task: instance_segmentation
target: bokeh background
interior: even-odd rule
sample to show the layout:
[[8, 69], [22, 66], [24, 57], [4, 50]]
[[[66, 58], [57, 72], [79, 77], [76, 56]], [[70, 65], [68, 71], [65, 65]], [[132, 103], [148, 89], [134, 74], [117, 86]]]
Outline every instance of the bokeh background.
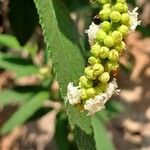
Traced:
[[[32, 0], [0, 0], [0, 132], [0, 150], [55, 150], [59, 149], [59, 137], [63, 131], [65, 132], [69, 143], [74, 138], [69, 128], [65, 113], [59, 113], [64, 111], [62, 105], [59, 92], [59, 86], [55, 76], [49, 55], [44, 43], [41, 29], [38, 23], [38, 16], [36, 12], [36, 9]], [[129, 8], [139, 7], [139, 17], [141, 21], [141, 24], [134, 33], [131, 33], [126, 39], [127, 48], [125, 53], [120, 58], [120, 67], [116, 73], [121, 91], [120, 95], [113, 98], [114, 104], [112, 103], [109, 107], [109, 115], [104, 112], [101, 112], [101, 116], [105, 122], [107, 130], [107, 134], [114, 143], [116, 150], [150, 150], [150, 0], [128, 0]], [[70, 13], [71, 17], [75, 24], [81, 36], [84, 40], [84, 45], [86, 48], [88, 57], [89, 47], [87, 37], [84, 31], [88, 28], [92, 20], [98, 22], [95, 16], [97, 13], [97, 6], [90, 4], [88, 0], [63, 0], [63, 2]], [[64, 140], [62, 136], [60, 141]], [[77, 148], [73, 146], [75, 150]]]

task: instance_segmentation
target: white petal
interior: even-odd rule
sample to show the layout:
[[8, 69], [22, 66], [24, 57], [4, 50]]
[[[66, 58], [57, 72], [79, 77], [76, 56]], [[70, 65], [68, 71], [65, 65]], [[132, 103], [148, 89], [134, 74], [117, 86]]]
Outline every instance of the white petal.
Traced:
[[135, 8], [134, 8], [132, 12], [130, 11], [128, 12], [130, 16], [131, 20], [131, 31], [134, 31], [139, 24], [140, 26], [141, 21], [138, 20], [138, 11], [137, 13], [138, 7], [137, 7]]
[[91, 115], [105, 108], [105, 103], [111, 98], [113, 94], [117, 92], [119, 90], [116, 90], [118, 87], [115, 77], [108, 85], [108, 87], [106, 91], [106, 92], [103, 93], [99, 95], [95, 96], [95, 98], [93, 99], [91, 98], [85, 102], [84, 107], [84, 109], [88, 111], [88, 115]]
[[72, 82], [71, 81], [68, 85], [67, 90], [67, 98], [66, 98], [69, 102], [72, 106], [73, 105], [79, 103], [80, 103], [81, 89], [80, 90], [78, 86], [74, 86]]
[[99, 25], [95, 25], [95, 24], [93, 21], [89, 27], [89, 29], [84, 32], [88, 34], [88, 37], [90, 45], [93, 45], [95, 41], [96, 37], [96, 35], [99, 29]]

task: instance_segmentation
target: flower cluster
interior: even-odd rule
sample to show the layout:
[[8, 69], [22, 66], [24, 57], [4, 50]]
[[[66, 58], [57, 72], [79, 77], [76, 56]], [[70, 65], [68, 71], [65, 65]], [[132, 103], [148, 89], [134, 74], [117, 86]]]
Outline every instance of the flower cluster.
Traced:
[[101, 22], [99, 25], [92, 24], [86, 32], [88, 35], [91, 48], [91, 55], [88, 59], [88, 64], [84, 71], [84, 75], [80, 77], [79, 82], [79, 86], [73, 86], [73, 83], [69, 83], [68, 87], [67, 98], [70, 104], [75, 105], [79, 105], [83, 107], [83, 110], [88, 111], [88, 116], [104, 108], [106, 102], [111, 98], [114, 93], [118, 92], [117, 87], [116, 78], [111, 81], [111, 72], [119, 67], [118, 61], [119, 57], [125, 49], [126, 45], [124, 42], [125, 37], [129, 34], [130, 31], [135, 29], [140, 23], [137, 18], [138, 15], [136, 7], [132, 12], [128, 11], [128, 7], [125, 0], [119, 0], [114, 4], [111, 3], [110, 0], [96, 0], [104, 7], [100, 10], [99, 15]]

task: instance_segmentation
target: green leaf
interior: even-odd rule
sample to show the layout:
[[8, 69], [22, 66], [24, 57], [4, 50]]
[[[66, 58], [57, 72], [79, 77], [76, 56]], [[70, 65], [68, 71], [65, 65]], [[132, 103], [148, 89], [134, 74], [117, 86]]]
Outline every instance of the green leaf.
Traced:
[[57, 144], [58, 150], [69, 150], [70, 148], [69, 142], [68, 139], [68, 132], [69, 134], [68, 127], [68, 122], [66, 116], [63, 115], [65, 114], [60, 113], [62, 114], [58, 114], [57, 117], [56, 124], [55, 139]]
[[84, 60], [80, 51], [78, 37], [77, 32], [74, 25], [70, 18], [69, 12], [68, 12], [66, 7], [60, 2], [62, 1], [54, 0], [45, 0], [43, 1], [39, 0], [35, 0], [36, 6], [37, 7], [40, 18], [40, 22], [43, 30], [45, 41], [46, 44], [51, 53], [51, 56], [54, 69], [60, 86], [60, 90], [62, 97], [66, 97], [66, 91], [68, 83], [72, 81], [77, 81], [80, 76], [82, 75], [84, 68], [84, 64], [85, 64]]
[[43, 106], [44, 107], [39, 108], [33, 115], [26, 120], [26, 122], [34, 121], [40, 119], [40, 118], [48, 113], [53, 110], [53, 109], [48, 106], [47, 107]]
[[33, 0], [10, 0], [9, 3], [9, 10], [8, 14], [10, 23], [14, 33], [21, 44], [22, 45], [23, 45], [28, 41], [34, 30], [38, 20], [36, 9], [34, 4]]
[[124, 111], [124, 108], [122, 104], [118, 102], [112, 100], [107, 103], [106, 104], [106, 109], [104, 109], [104, 110], [97, 113], [97, 115], [102, 121], [106, 123], [110, 121], [110, 120], [114, 118], [120, 113]]
[[7, 133], [17, 126], [21, 125], [22, 124], [30, 117], [40, 108], [41, 108], [43, 104], [43, 100], [44, 102], [48, 97], [48, 92], [39, 92], [41, 93], [37, 94], [29, 101], [17, 110], [7, 122], [2, 126], [1, 130], [0, 130], [2, 134], [6, 134]]
[[91, 119], [92, 124], [94, 132], [94, 136], [96, 144], [96, 150], [113, 150], [115, 149], [113, 144], [109, 138], [107, 134], [107, 131], [104, 125], [101, 120], [99, 120], [97, 116], [93, 116]]
[[[38, 85], [36, 86], [17, 86], [12, 89], [8, 89], [0, 91], [0, 105], [4, 107], [5, 105], [13, 103], [18, 103], [20, 104], [25, 103], [25, 102], [30, 100], [33, 96], [42, 91], [45, 91], [50, 92], [48, 91], [49, 85], [42, 85], [38, 86]], [[48, 83], [52, 81], [47, 81]]]
[[3, 90], [5, 91], [0, 91], [0, 106], [4, 106], [11, 103], [22, 102], [23, 102], [30, 98], [32, 94], [33, 93], [22, 93], [17, 91], [11, 90]]
[[113, 100], [112, 100], [107, 103], [106, 104], [106, 110], [111, 113], [118, 113], [123, 111], [124, 109], [123, 105], [120, 103]]
[[75, 131], [75, 139], [79, 150], [96, 150], [95, 147], [95, 142], [93, 138], [93, 135], [92, 134], [88, 134], [83, 131], [83, 130], [76, 126]]
[[77, 109], [73, 106], [69, 105], [68, 104], [68, 108], [67, 112], [69, 117], [69, 121], [72, 127], [73, 128], [74, 128], [76, 124], [83, 130], [88, 134], [92, 134], [91, 122], [90, 117], [88, 117], [87, 118], [86, 113], [82, 113]]
[[0, 34], [0, 45], [8, 47], [8, 48], [17, 49], [21, 48], [21, 47], [17, 39], [13, 36], [4, 34]]
[[145, 27], [141, 25], [139, 25], [138, 27], [137, 25], [137, 30], [141, 32], [143, 36], [148, 37], [150, 36], [150, 27], [148, 26], [149, 27]]
[[[36, 5], [40, 17], [40, 21], [44, 35], [45, 41], [46, 44], [51, 53], [51, 57], [54, 69], [59, 83], [61, 96], [65, 99], [67, 88], [68, 82], [72, 82], [76, 83], [81, 75], [83, 74], [85, 62], [82, 55], [81, 51], [81, 46], [79, 45], [78, 36], [77, 32], [74, 25], [70, 18], [69, 11], [68, 13], [67, 9], [60, 0], [45, 0], [43, 1], [39, 0], [35, 0]], [[84, 147], [86, 146], [84, 141], [80, 141], [80, 132], [76, 132], [78, 128], [82, 130], [85, 134], [83, 134], [84, 139], [89, 142], [92, 143], [93, 139], [91, 133], [92, 129], [90, 127], [91, 125], [90, 118], [88, 118], [73, 107], [68, 104], [67, 106], [69, 119], [71, 125], [75, 126], [74, 128], [77, 135], [79, 138], [75, 140], [79, 143], [78, 146]], [[92, 144], [93, 148], [95, 147]], [[88, 137], [90, 136], [91, 138]]]
[[[72, 81], [76, 82], [83, 72], [85, 63], [81, 53], [80, 50], [78, 40], [77, 32], [70, 18], [69, 12], [68, 12], [66, 7], [60, 2], [62, 1], [54, 0], [45, 0], [43, 1], [39, 0], [35, 0], [36, 6], [37, 7], [40, 18], [40, 22], [42, 27], [45, 39], [47, 46], [50, 51], [54, 69], [60, 86], [60, 90], [62, 97], [66, 96], [67, 87], [68, 83]], [[91, 132], [89, 125], [90, 127], [90, 119], [86, 119], [86, 125], [83, 124], [83, 119], [87, 118], [80, 113], [78, 113], [78, 120], [74, 119], [76, 111], [73, 113], [68, 113], [70, 120], [71, 124], [75, 124], [79, 126], [81, 128], [89, 133], [90, 132]]]
[[20, 57], [16, 56], [14, 56], [7, 54], [0, 53], [0, 68], [2, 68], [10, 71], [14, 71], [16, 73], [17, 77], [27, 76], [30, 75], [37, 74], [38, 72], [38, 68], [34, 65], [30, 59], [24, 59]]

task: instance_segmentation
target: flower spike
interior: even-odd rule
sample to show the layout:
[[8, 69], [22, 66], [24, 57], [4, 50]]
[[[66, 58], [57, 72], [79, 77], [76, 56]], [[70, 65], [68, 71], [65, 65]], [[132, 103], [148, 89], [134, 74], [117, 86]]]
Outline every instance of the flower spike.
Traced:
[[71, 82], [68, 85], [67, 95], [67, 99], [71, 105], [77, 106], [80, 105], [83, 109], [83, 110], [87, 112], [87, 115], [91, 115], [95, 113], [104, 109], [106, 104], [111, 98], [115, 94], [119, 94], [120, 90], [116, 88], [118, 88], [117, 82], [115, 78], [112, 79], [113, 76], [111, 76], [113, 71], [118, 69], [119, 65], [118, 63], [119, 57], [123, 52], [126, 48], [126, 44], [125, 44], [124, 40], [128, 34], [132, 31], [136, 29], [136, 27], [141, 23], [138, 19], [138, 14], [137, 12], [138, 8], [136, 7], [132, 12], [128, 11], [128, 7], [125, 0], [118, 0], [115, 4], [108, 0], [94, 0], [99, 3], [103, 6], [99, 13], [99, 17], [101, 21], [100, 25], [96, 25], [93, 21], [89, 28], [89, 29], [85, 31], [88, 35], [89, 43], [91, 47], [91, 55], [88, 59], [87, 65], [84, 71], [84, 75], [80, 77], [78, 86], [74, 86]]

